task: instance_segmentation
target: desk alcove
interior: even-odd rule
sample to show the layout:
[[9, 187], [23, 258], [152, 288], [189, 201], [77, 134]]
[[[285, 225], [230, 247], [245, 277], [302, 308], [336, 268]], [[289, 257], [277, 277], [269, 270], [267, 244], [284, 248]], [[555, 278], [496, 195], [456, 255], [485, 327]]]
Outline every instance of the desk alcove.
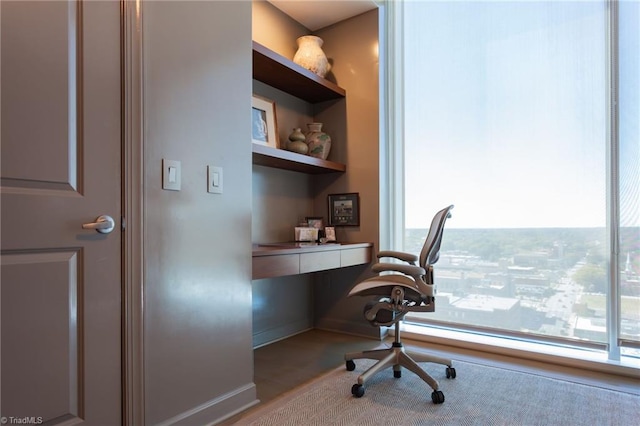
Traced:
[[352, 285], [356, 276], [367, 270], [372, 258], [373, 243], [350, 243], [303, 246], [284, 244], [253, 245], [253, 341], [254, 349], [313, 328], [340, 331], [341, 323], [335, 327], [323, 314], [327, 309], [334, 309]]
[[[377, 221], [376, 215], [366, 217], [364, 229], [349, 229], [341, 243], [299, 247], [291, 244], [273, 244], [289, 236], [289, 230], [308, 215], [326, 216], [325, 198], [328, 193], [358, 191], [370, 202], [377, 200], [377, 194], [368, 194], [368, 186], [361, 185], [359, 176], [354, 172], [355, 182], [347, 178], [350, 167], [345, 161], [350, 160], [369, 171], [375, 162], [365, 141], [379, 137], [375, 131], [368, 135], [348, 134], [347, 118], [354, 123], [377, 121], [377, 116], [361, 113], [348, 115], [347, 101], [348, 91], [334, 83], [316, 75], [262, 44], [253, 42], [253, 94], [275, 101], [281, 141], [286, 141], [291, 128], [304, 127], [306, 122], [327, 122], [327, 129], [335, 143], [327, 160], [299, 154], [284, 149], [256, 144], [252, 144], [253, 184], [252, 237], [255, 244], [252, 249], [252, 330], [254, 347], [259, 347], [313, 328], [352, 332], [356, 315], [358, 324], [362, 322], [357, 307], [347, 306], [343, 299], [351, 286], [369, 269], [377, 233], [369, 231], [369, 224]], [[377, 40], [377, 19], [366, 24], [371, 26], [371, 40]], [[367, 88], [367, 94], [377, 92], [375, 78]], [[354, 109], [359, 111], [358, 97], [350, 101]], [[355, 94], [359, 93], [359, 81], [352, 86]], [[351, 47], [343, 52], [350, 58], [353, 52]], [[346, 75], [340, 81], [350, 82], [350, 75]], [[272, 39], [265, 38], [271, 47]], [[362, 150], [367, 152], [349, 156]]]

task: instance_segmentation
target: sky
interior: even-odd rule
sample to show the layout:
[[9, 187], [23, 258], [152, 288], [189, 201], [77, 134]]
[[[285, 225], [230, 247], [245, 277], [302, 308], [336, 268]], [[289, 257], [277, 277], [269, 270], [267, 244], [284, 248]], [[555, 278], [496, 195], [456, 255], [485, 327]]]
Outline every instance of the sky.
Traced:
[[[405, 148], [409, 154], [405, 156], [405, 227], [410, 228], [427, 228], [434, 212], [449, 204], [455, 204], [454, 216], [447, 226], [462, 228], [541, 227], [602, 227], [606, 225], [607, 199], [607, 95], [605, 9], [602, 3], [550, 2], [406, 2], [405, 7]], [[623, 164], [622, 176], [626, 183], [623, 199], [628, 223], [640, 226], [638, 196], [638, 159]], [[637, 33], [639, 18], [624, 41], [634, 48], [634, 57], [623, 64], [631, 77], [638, 73]], [[625, 79], [627, 110], [638, 112], [638, 77]], [[637, 124], [630, 114], [631, 129], [627, 129], [625, 155], [638, 156]]]

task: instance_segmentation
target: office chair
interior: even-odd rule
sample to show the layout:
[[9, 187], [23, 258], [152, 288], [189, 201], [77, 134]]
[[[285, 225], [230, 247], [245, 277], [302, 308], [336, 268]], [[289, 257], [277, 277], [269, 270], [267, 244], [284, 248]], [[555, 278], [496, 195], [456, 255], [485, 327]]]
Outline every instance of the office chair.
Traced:
[[386, 263], [380, 262], [372, 266], [372, 271], [378, 275], [356, 284], [347, 296], [375, 296], [374, 300], [366, 304], [364, 311], [365, 318], [374, 326], [388, 326], [395, 325], [395, 338], [391, 348], [348, 353], [345, 355], [346, 369], [352, 372], [355, 368], [354, 359], [373, 359], [379, 361], [358, 377], [357, 382], [352, 388], [352, 394], [358, 398], [364, 396], [364, 386], [367, 380], [379, 371], [393, 366], [394, 377], [401, 378], [401, 367], [405, 367], [423, 379], [433, 390], [431, 397], [434, 404], [444, 403], [444, 394], [440, 391], [438, 382], [422, 369], [416, 362], [429, 362], [446, 365], [446, 377], [452, 379], [457, 376], [451, 360], [435, 356], [405, 351], [400, 339], [400, 322], [408, 312], [433, 312], [435, 307], [433, 271], [433, 265], [438, 261], [441, 241], [446, 220], [451, 216], [450, 212], [454, 206], [450, 205], [435, 214], [419, 257], [413, 254], [394, 251], [380, 251], [377, 255], [378, 259], [385, 258], [393, 258], [406, 263]]

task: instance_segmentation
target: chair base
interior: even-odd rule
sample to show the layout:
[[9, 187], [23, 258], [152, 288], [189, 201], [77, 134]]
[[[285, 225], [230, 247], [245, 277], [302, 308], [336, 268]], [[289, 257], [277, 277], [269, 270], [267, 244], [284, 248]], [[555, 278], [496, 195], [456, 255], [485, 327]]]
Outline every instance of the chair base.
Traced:
[[418, 365], [417, 362], [428, 362], [435, 363], [447, 366], [446, 373], [446, 378], [455, 378], [456, 374], [450, 359], [443, 358], [427, 354], [419, 353], [411, 351], [406, 351], [400, 342], [394, 342], [392, 347], [383, 349], [354, 352], [345, 354], [345, 359], [348, 371], [355, 369], [354, 359], [373, 359], [379, 361], [358, 377], [357, 382], [351, 392], [356, 396], [362, 396], [364, 392], [363, 388], [368, 379], [377, 373], [389, 367], [393, 367], [394, 377], [399, 378], [403, 366], [417, 375], [432, 388], [434, 392], [432, 396], [434, 403], [439, 403], [444, 402], [444, 396], [439, 389], [439, 383]]

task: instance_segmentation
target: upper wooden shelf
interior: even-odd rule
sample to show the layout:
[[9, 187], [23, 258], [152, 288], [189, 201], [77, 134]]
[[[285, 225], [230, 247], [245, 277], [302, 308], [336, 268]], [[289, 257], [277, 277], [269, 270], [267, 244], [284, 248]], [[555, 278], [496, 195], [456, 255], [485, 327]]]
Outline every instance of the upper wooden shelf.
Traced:
[[346, 171], [346, 165], [292, 152], [287, 150], [277, 149], [268, 146], [252, 143], [253, 159], [253, 164], [312, 174], [321, 174]]
[[274, 52], [253, 40], [253, 78], [308, 102], [315, 103], [346, 97], [346, 91], [337, 85], [296, 64], [292, 61]]

